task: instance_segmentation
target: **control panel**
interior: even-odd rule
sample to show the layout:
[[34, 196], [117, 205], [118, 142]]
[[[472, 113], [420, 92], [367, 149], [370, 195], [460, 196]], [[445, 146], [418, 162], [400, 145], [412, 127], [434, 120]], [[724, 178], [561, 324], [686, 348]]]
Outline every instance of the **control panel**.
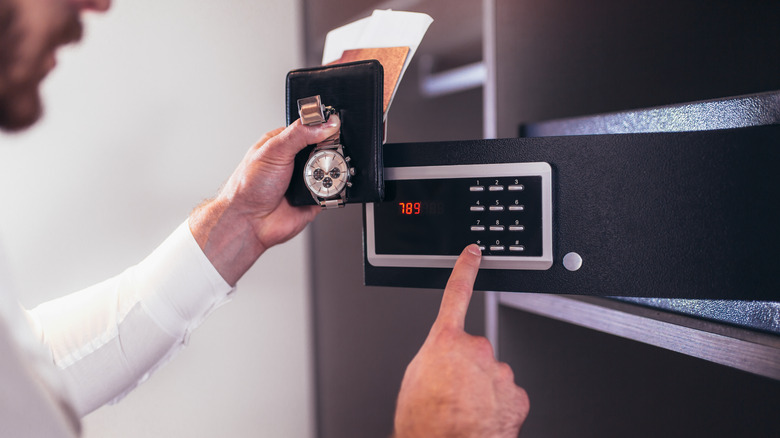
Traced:
[[366, 205], [367, 260], [372, 266], [387, 267], [422, 267], [443, 268], [452, 267], [463, 248], [472, 243], [478, 244], [483, 252], [482, 269], [546, 270], [552, 266], [552, 200], [551, 167], [547, 162], [437, 166], [395, 167], [385, 168], [386, 201]]

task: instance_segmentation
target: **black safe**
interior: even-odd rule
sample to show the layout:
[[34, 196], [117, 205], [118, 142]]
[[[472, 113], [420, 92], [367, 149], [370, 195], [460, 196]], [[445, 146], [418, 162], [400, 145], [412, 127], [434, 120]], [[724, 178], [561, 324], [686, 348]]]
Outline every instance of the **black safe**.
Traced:
[[[443, 288], [459, 251], [472, 242], [483, 248], [483, 263], [474, 288], [481, 290], [638, 297], [757, 300], [780, 300], [780, 281], [777, 252], [780, 247], [780, 99], [775, 92], [761, 97], [764, 105], [755, 120], [730, 120], [728, 129], [706, 129], [711, 125], [699, 123], [695, 130], [599, 135], [575, 135], [428, 143], [385, 144], [384, 154], [386, 200], [364, 206], [364, 272], [366, 285]], [[555, 122], [529, 128], [543, 131]]]

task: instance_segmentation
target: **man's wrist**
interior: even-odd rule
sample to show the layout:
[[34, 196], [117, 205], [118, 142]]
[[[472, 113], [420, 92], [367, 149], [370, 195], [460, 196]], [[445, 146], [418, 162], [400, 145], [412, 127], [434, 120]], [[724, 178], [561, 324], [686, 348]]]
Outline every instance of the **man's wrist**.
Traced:
[[196, 241], [212, 264], [220, 274], [231, 286], [235, 286], [236, 282], [254, 263], [266, 249], [259, 240], [252, 222], [248, 216], [237, 211], [229, 200], [219, 197], [203, 203], [192, 212], [188, 221], [190, 229]]

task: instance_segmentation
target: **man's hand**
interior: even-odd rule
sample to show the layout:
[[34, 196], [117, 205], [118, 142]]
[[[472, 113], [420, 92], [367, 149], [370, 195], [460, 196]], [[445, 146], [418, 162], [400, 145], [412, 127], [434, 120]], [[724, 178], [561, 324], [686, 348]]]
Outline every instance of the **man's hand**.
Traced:
[[285, 129], [281, 128], [268, 133], [251, 148], [215, 199], [207, 202], [196, 209], [189, 218], [189, 225], [194, 237], [216, 269], [229, 284], [234, 285], [264, 251], [274, 245], [287, 241], [301, 231], [320, 211], [320, 206], [294, 207], [289, 204], [284, 195], [292, 175], [295, 154], [307, 145], [319, 143], [339, 131], [340, 125], [339, 117], [333, 114], [326, 123], [315, 126], [304, 126], [298, 120]]
[[481, 253], [477, 245], [470, 245], [462, 253], [457, 261], [444, 292], [439, 313], [423, 346], [407, 368], [400, 390], [395, 419], [395, 438], [433, 437], [516, 437], [529, 411], [529, 400], [524, 390], [514, 384], [514, 374], [508, 364], [495, 361], [492, 347], [486, 338], [473, 336], [464, 332], [464, 321], [481, 258]]

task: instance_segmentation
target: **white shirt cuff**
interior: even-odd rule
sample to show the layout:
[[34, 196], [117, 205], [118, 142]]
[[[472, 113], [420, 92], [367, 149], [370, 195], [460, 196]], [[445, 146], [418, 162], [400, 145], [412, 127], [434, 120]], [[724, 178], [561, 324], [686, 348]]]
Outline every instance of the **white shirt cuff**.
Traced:
[[151, 254], [133, 269], [141, 304], [152, 319], [164, 330], [172, 336], [186, 341], [191, 331], [201, 324], [206, 317], [217, 308], [228, 301], [233, 289], [221, 276], [205, 255], [194, 238], [186, 220]]

